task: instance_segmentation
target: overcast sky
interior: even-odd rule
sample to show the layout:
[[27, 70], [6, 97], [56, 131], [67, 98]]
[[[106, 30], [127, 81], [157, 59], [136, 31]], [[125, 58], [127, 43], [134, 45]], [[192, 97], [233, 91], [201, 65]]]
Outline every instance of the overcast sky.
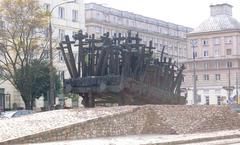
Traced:
[[122, 10], [131, 12], [149, 17], [155, 18], [174, 23], [194, 28], [198, 26], [201, 22], [208, 18], [210, 14], [210, 11], [209, 6], [212, 4], [216, 4], [227, 3], [232, 5], [233, 7], [233, 17], [237, 19], [239, 22], [240, 18], [240, 0], [85, 0], [86, 4], [88, 2], [93, 2], [105, 5], [106, 6], [111, 7]]

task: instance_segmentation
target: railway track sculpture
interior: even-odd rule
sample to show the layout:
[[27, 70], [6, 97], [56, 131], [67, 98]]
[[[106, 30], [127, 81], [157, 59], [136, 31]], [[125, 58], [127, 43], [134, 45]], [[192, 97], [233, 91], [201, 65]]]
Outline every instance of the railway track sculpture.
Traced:
[[[110, 37], [109, 33], [106, 33], [98, 39], [96, 39], [94, 34], [89, 36], [81, 31], [73, 36], [73, 41], [70, 40], [69, 36], [65, 36], [65, 41], [62, 41], [59, 45], [71, 78], [69, 79], [64, 79], [64, 91], [67, 93], [72, 93], [80, 95], [83, 99], [83, 105], [86, 107], [94, 107], [96, 103], [104, 103], [108, 102], [113, 103], [118, 103], [119, 105], [142, 104], [185, 104], [185, 98], [180, 96], [180, 88], [183, 77], [184, 66], [177, 67], [170, 57], [168, 60], [164, 55], [164, 48], [163, 46], [161, 57], [160, 59], [154, 59], [152, 56], [154, 47], [153, 46], [152, 41], [150, 41], [148, 46], [141, 44], [141, 39], [137, 34], [133, 37], [130, 30], [125, 38], [120, 34], [116, 34], [112, 37]], [[78, 52], [76, 57], [73, 52]]]

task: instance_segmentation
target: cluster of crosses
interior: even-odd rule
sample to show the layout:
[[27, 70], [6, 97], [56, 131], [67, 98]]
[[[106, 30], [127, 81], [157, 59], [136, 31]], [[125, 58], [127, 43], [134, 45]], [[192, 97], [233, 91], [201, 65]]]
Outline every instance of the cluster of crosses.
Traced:
[[[73, 93], [82, 96], [83, 100], [83, 105], [87, 107], [94, 107], [96, 100], [100, 94], [107, 93], [117, 93], [124, 89], [128, 80], [130, 79], [141, 82], [160, 89], [165, 90], [174, 94], [180, 95], [180, 88], [183, 77], [182, 72], [184, 70], [184, 66], [178, 67], [174, 61], [173, 63], [171, 58], [167, 59], [164, 55], [164, 46], [162, 50], [161, 56], [158, 60], [153, 58], [153, 45], [151, 40], [148, 46], [141, 43], [142, 40], [138, 34], [132, 35], [130, 30], [125, 37], [120, 33], [110, 37], [110, 33], [105, 33], [100, 38], [96, 38], [94, 34], [90, 35], [84, 34], [81, 30], [73, 36], [73, 41], [70, 40], [69, 36], [65, 36], [65, 41], [62, 41], [59, 45], [67, 67], [68, 71], [70, 75], [70, 79], [64, 79], [64, 91], [67, 93]], [[77, 56], [73, 54], [77, 51]]]

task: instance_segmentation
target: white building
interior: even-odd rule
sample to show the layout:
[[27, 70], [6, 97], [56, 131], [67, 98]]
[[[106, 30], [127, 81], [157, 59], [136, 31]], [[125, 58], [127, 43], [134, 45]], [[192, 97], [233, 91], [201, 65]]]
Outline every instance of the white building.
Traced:
[[[69, 76], [69, 75], [62, 56], [60, 52], [61, 51], [59, 51], [55, 49], [58, 45], [59, 40], [63, 40], [65, 35], [69, 35], [70, 37], [81, 29], [85, 31], [85, 20], [84, 1], [82, 0], [76, 0], [71, 2], [73, 3], [65, 3], [72, 0], [39, 0], [39, 1], [43, 8], [50, 11], [54, 8], [53, 12], [52, 13], [52, 19], [51, 19], [53, 31], [53, 39], [54, 45], [53, 43], [54, 54], [53, 59], [54, 57], [54, 65], [57, 69], [60, 76], [62, 76], [63, 72], [64, 71], [66, 75], [65, 77]], [[9, 104], [11, 104], [11, 108], [12, 108], [14, 103], [16, 103], [18, 107], [24, 107], [24, 104], [21, 98], [20, 93], [7, 81], [3, 83], [0, 82], [0, 93], [9, 94], [10, 96], [10, 101], [7, 97], [6, 103], [6, 107], [9, 108]], [[46, 49], [46, 53], [48, 53], [47, 51]]]
[[121, 33], [125, 35], [129, 29], [134, 33], [138, 32], [140, 37], [144, 40], [141, 42], [147, 45], [151, 39], [153, 42], [153, 46], [157, 48], [154, 51], [155, 57], [160, 58], [160, 53], [162, 50], [163, 46], [166, 46], [165, 52], [168, 57], [172, 57], [176, 61], [181, 59], [186, 58], [187, 50], [187, 43], [186, 34], [192, 30], [191, 28], [176, 24], [144, 16], [137, 14], [108, 7], [106, 7], [100, 4], [93, 3], [89, 3], [85, 5], [86, 29], [89, 34], [98, 34], [95, 36], [99, 36], [104, 33], [109, 32], [111, 36], [115, 33]]
[[[45, 9], [49, 11], [53, 10], [52, 13], [52, 19], [51, 19], [53, 31], [53, 38], [55, 41], [55, 45], [52, 46], [56, 48], [58, 44], [61, 40], [64, 40], [64, 35], [69, 35], [71, 40], [73, 34], [77, 33], [80, 29], [84, 30], [85, 32], [85, 20], [84, 1], [82, 0], [77, 0], [73, 3], [64, 3], [66, 2], [73, 1], [71, 0], [39, 0], [39, 1], [44, 8]], [[54, 59], [54, 65], [57, 69], [59, 72], [60, 77], [63, 71], [64, 71], [67, 78], [69, 75], [67, 69], [65, 66], [65, 63], [62, 56], [60, 51], [56, 51], [56, 49], [55, 48]]]
[[[187, 60], [185, 63], [187, 68], [184, 73], [185, 73], [185, 78], [183, 86], [186, 90], [188, 104], [194, 104], [193, 89], [193, 77], [194, 63], [193, 54], [195, 54], [196, 74], [196, 79], [197, 93], [198, 97], [196, 97], [197, 102], [202, 105], [217, 104], [219, 105], [227, 103], [229, 99], [236, 95], [236, 88], [238, 84], [240, 65], [240, 24], [237, 20], [232, 17], [232, 6], [228, 4], [224, 3], [225, 4], [210, 5], [211, 13], [209, 18], [201, 23], [200, 25], [187, 35], [188, 41], [188, 55]], [[197, 45], [192, 45], [192, 41], [197, 42]]]

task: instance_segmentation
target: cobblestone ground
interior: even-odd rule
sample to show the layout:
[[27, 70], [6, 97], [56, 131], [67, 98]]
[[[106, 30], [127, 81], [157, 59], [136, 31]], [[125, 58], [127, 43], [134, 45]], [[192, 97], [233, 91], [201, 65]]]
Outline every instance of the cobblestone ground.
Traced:
[[96, 118], [101, 117], [108, 116], [106, 115], [127, 111], [136, 107], [114, 107], [112, 108], [104, 108], [86, 109], [64, 110], [50, 111], [41, 113], [37, 113], [32, 115], [15, 118], [9, 119], [0, 120], [0, 141], [10, 140], [17, 137], [21, 137], [50, 130], [52, 129], [61, 127], [66, 126], [77, 123], [82, 122]]

